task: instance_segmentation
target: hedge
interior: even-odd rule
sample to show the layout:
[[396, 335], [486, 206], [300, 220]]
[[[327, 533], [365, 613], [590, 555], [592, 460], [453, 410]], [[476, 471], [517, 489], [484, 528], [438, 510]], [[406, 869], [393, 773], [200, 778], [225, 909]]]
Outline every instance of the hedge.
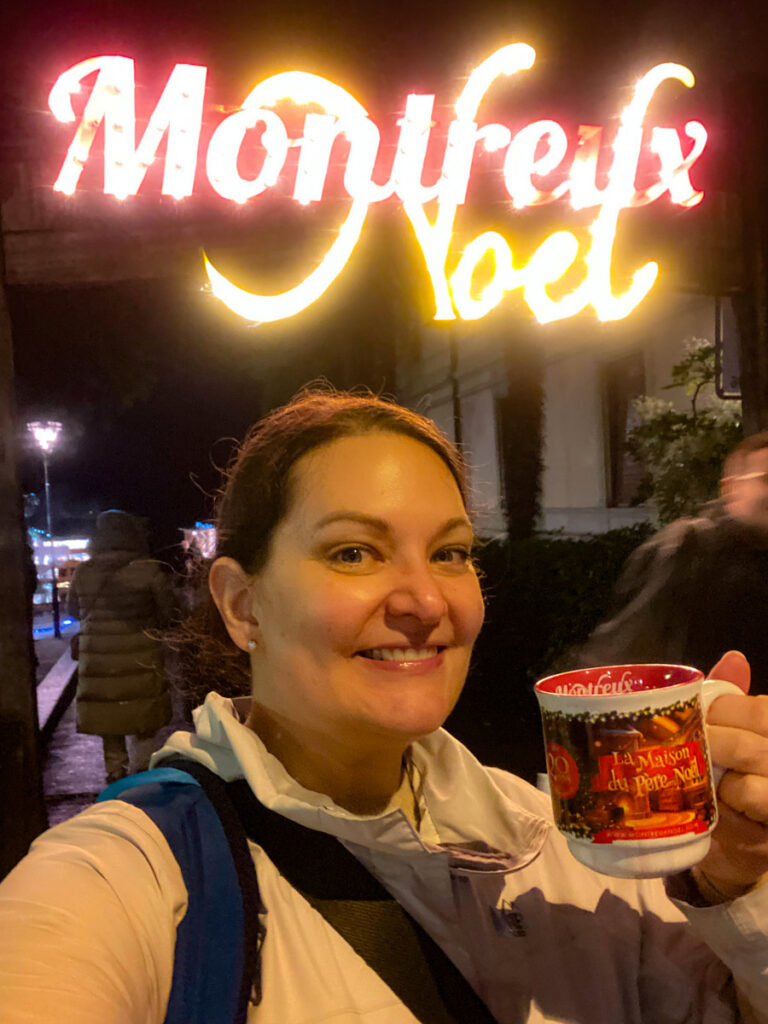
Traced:
[[476, 647], [472, 668], [461, 700], [447, 726], [486, 763], [497, 764], [532, 779], [541, 768], [539, 714], [532, 687], [538, 677], [567, 666], [568, 651], [586, 640], [593, 628], [611, 612], [615, 582], [629, 554], [653, 532], [649, 524], [638, 525], [580, 539], [556, 535], [536, 535], [522, 540], [491, 542], [482, 548], [477, 558], [486, 597], [486, 622]]

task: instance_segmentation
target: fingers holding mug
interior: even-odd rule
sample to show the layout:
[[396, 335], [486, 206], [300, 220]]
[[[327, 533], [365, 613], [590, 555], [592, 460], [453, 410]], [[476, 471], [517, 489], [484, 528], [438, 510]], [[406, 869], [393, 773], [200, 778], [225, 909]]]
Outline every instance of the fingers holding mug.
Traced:
[[[740, 652], [732, 651], [724, 655], [710, 673], [704, 685], [708, 742], [711, 758], [719, 776], [717, 790], [719, 799], [734, 809], [759, 822], [768, 820], [768, 695], [749, 696], [750, 668], [746, 658]], [[721, 690], [718, 694], [718, 688], [730, 686], [733, 691]], [[711, 692], [707, 700], [707, 688]]]
[[[746, 777], [754, 777], [768, 781], [768, 696], [735, 696], [727, 695], [717, 699], [712, 705], [707, 716], [708, 739], [712, 760], [730, 774], [734, 773]], [[720, 797], [730, 803], [721, 783], [719, 790]]]
[[747, 696], [749, 684], [749, 666], [744, 657], [736, 652], [728, 652], [709, 675], [736, 683], [744, 692], [724, 694], [713, 699], [707, 714], [707, 735], [712, 761], [723, 773], [717, 788], [719, 816], [710, 851], [700, 866], [707, 878], [715, 882], [722, 891], [735, 895], [764, 880], [768, 869], [768, 696]]
[[760, 825], [768, 825], [768, 776], [751, 773], [745, 773], [729, 770], [723, 778], [718, 788], [717, 795], [721, 808], [725, 805], [732, 810]]
[[756, 885], [768, 881], [768, 826], [753, 820], [743, 813], [733, 809], [724, 799], [719, 799], [718, 823], [713, 833], [710, 851], [693, 872], [698, 881], [702, 874], [721, 899], [732, 899], [748, 891]]
[[712, 761], [725, 772], [718, 787], [718, 799], [758, 822], [768, 821], [768, 696], [755, 696], [726, 694], [714, 700], [707, 714], [707, 734]]

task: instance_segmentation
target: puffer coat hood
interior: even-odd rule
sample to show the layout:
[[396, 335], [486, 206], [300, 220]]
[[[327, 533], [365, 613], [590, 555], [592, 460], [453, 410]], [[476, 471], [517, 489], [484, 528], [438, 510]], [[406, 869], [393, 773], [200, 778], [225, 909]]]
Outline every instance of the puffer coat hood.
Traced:
[[142, 520], [121, 510], [113, 509], [101, 513], [96, 520], [96, 531], [90, 543], [90, 551], [92, 555], [113, 551], [126, 551], [132, 553], [136, 556], [149, 554], [147, 531]]

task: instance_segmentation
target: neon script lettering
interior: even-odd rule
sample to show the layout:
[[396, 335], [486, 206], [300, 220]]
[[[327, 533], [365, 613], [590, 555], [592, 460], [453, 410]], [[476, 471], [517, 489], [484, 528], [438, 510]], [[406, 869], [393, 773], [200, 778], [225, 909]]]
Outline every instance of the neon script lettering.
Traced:
[[[505, 124], [480, 122], [480, 104], [497, 79], [532, 69], [536, 52], [525, 43], [501, 47], [472, 71], [455, 104], [455, 118], [448, 126], [442, 167], [435, 183], [423, 183], [435, 95], [408, 95], [388, 182], [375, 184], [373, 174], [381, 143], [380, 130], [349, 91], [320, 76], [302, 71], [283, 72], [263, 80], [213, 131], [204, 162], [209, 184], [222, 199], [246, 204], [278, 184], [291, 146], [299, 150], [292, 198], [303, 205], [322, 201], [334, 142], [341, 136], [349, 145], [343, 185], [352, 203], [321, 263], [296, 286], [274, 295], [257, 294], [237, 286], [204, 259], [212, 291], [232, 310], [252, 322], [280, 321], [310, 306], [340, 274], [357, 244], [370, 206], [396, 196], [416, 233], [433, 287], [436, 320], [481, 319], [510, 291], [518, 289], [540, 323], [568, 318], [591, 306], [601, 321], [625, 318], [652, 289], [660, 268], [652, 261], [637, 268], [626, 291], [617, 295], [612, 286], [612, 256], [621, 210], [646, 205], [668, 194], [671, 202], [688, 209], [700, 203], [704, 195], [691, 185], [690, 172], [705, 148], [707, 133], [697, 120], [686, 123], [683, 140], [676, 129], [644, 125], [655, 90], [668, 79], [692, 88], [695, 79], [687, 67], [672, 63], [657, 64], [641, 78], [620, 117], [602, 187], [598, 186], [598, 161], [605, 147], [603, 127], [580, 125], [573, 146], [558, 121], [538, 120], [513, 133]], [[98, 56], [79, 62], [59, 76], [49, 96], [49, 107], [59, 122], [78, 123], [53, 189], [66, 194], [75, 192], [99, 127], [104, 124], [104, 192], [122, 198], [137, 193], [167, 134], [162, 193], [180, 199], [192, 194], [199, 149], [207, 73], [205, 66], [176, 64], [137, 146], [136, 135], [134, 60], [120, 56]], [[524, 263], [516, 262], [510, 244], [499, 231], [486, 231], [471, 239], [457, 260], [450, 251], [457, 211], [466, 200], [474, 157], [478, 149], [503, 154], [503, 181], [514, 210], [568, 199], [573, 210], [597, 210], [583, 240], [567, 229], [551, 233]], [[260, 127], [263, 160], [256, 177], [245, 178], [237, 166], [247, 131]], [[286, 101], [313, 109], [305, 114], [301, 136], [291, 139], [284, 121], [273, 108]], [[644, 138], [658, 165], [653, 183], [639, 189], [636, 180]], [[79, 117], [71, 99], [92, 74], [97, 76]], [[577, 285], [556, 298], [549, 289], [576, 268]], [[494, 268], [483, 288], [475, 283], [479, 264]], [[548, 175], [561, 178], [553, 188], [545, 188]]]

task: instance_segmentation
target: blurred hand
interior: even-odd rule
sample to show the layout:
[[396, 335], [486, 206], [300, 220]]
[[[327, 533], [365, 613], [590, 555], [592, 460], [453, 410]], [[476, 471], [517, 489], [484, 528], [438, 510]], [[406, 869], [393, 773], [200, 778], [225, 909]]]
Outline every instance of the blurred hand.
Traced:
[[710, 673], [709, 677], [733, 682], [744, 691], [744, 696], [726, 694], [713, 701], [707, 716], [707, 731], [712, 761], [727, 771], [718, 787], [719, 822], [713, 834], [710, 852], [698, 867], [705, 877], [723, 896], [732, 898], [742, 894], [762, 880], [768, 882], [768, 696], [749, 696], [750, 667], [743, 653], [732, 651], [723, 656]]

